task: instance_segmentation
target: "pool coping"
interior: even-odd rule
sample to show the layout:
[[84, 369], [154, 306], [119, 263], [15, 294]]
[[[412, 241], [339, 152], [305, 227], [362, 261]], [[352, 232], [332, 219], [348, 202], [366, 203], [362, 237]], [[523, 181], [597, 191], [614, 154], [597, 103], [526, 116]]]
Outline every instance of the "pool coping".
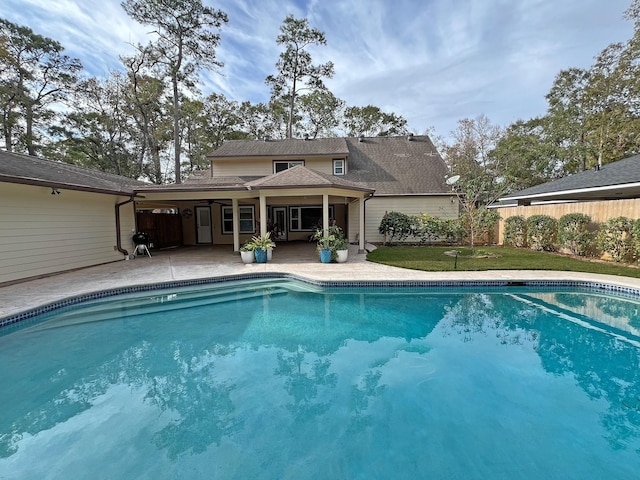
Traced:
[[88, 301], [125, 294], [201, 285], [211, 285], [233, 281], [254, 280], [260, 279], [291, 280], [322, 288], [432, 288], [456, 287], [460, 288], [481, 287], [542, 287], [550, 288], [571, 287], [640, 297], [640, 287], [619, 284], [610, 279], [583, 278], [569, 279], [520, 279], [514, 278], [492, 279], [421, 279], [399, 280], [382, 279], [372, 280], [324, 280], [297, 274], [277, 272], [256, 272], [213, 276], [209, 277], [156, 282], [124, 286], [87, 292], [62, 298], [5, 316], [0, 318], [0, 331], [12, 327], [19, 327], [23, 323], [42, 314]]

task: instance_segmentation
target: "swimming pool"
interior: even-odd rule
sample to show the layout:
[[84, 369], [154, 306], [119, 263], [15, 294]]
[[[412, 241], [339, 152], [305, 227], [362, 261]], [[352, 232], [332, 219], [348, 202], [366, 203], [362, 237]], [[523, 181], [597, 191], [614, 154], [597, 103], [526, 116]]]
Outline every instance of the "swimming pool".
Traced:
[[635, 478], [640, 466], [640, 298], [577, 288], [484, 287], [464, 288], [325, 288], [281, 278], [134, 293], [55, 310], [0, 337], [0, 406], [0, 478], [236, 478], [355, 479], [362, 478]]

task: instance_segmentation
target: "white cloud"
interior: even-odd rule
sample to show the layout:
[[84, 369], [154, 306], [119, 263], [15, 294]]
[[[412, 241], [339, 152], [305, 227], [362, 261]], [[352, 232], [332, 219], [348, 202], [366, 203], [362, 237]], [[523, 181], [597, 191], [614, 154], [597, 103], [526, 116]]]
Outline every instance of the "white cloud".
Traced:
[[[230, 22], [222, 28], [218, 57], [226, 65], [219, 71], [203, 74], [203, 93], [220, 92], [235, 100], [267, 101], [270, 96], [264, 78], [274, 72], [281, 47], [275, 44], [281, 22], [288, 14], [308, 18], [311, 25], [326, 33], [327, 46], [312, 50], [316, 62], [334, 61], [336, 74], [327, 83], [331, 90], [350, 105], [372, 104], [405, 117], [414, 131], [421, 132], [431, 125], [441, 134], [448, 134], [459, 119], [484, 113], [495, 123], [505, 125], [520, 118], [527, 119], [544, 113], [546, 94], [559, 70], [573, 66], [588, 67], [599, 52], [609, 44], [631, 38], [632, 25], [621, 18], [629, 0], [521, 0], [463, 0], [455, 2], [444, 0], [354, 0], [347, 2], [336, 0], [220, 0], [215, 2], [206, 0], [209, 5], [227, 12]], [[57, 40], [65, 46], [69, 54], [80, 58], [91, 75], [102, 75], [119, 66], [118, 56], [133, 52], [129, 44], [147, 43], [146, 28], [127, 18], [118, 1], [78, 0], [4, 0], [0, 5], [0, 16]]]

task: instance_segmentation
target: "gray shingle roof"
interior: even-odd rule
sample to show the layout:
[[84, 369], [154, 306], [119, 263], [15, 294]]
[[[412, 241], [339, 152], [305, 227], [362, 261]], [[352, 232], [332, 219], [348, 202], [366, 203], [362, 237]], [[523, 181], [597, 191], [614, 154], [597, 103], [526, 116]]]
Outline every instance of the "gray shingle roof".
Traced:
[[428, 136], [413, 136], [410, 142], [407, 137], [376, 137], [366, 138], [362, 141], [357, 138], [347, 138], [349, 153], [347, 173], [344, 178], [355, 183], [364, 184], [376, 190], [376, 195], [383, 194], [422, 194], [449, 193], [450, 189], [445, 183], [445, 176], [448, 172], [446, 165]]
[[[625, 189], [625, 185], [630, 188], [635, 184], [640, 182], [640, 154], [621, 160], [603, 165], [599, 170], [593, 169], [577, 173], [507, 195], [502, 199], [518, 199], [530, 197], [548, 197], [561, 195], [565, 198], [584, 198], [589, 193], [583, 191], [591, 189], [594, 193], [590, 196], [609, 197], [622, 197], [621, 191]], [[612, 190], [605, 187], [620, 186], [620, 192], [614, 194]], [[594, 192], [605, 189], [608, 193], [598, 194]], [[636, 195], [631, 190], [629, 195]]]
[[76, 166], [69, 164], [21, 154], [0, 151], [0, 180], [18, 183], [52, 186], [58, 187], [63, 186], [70, 189], [89, 190], [129, 195], [133, 193], [133, 186], [149, 185], [145, 183], [134, 179]]
[[311, 188], [316, 187], [342, 187], [351, 189], [366, 190], [372, 191], [372, 189], [346, 180], [342, 177], [326, 174], [299, 165], [291, 168], [247, 183], [246, 186], [253, 189], [266, 188], [307, 187]]
[[207, 156], [211, 159], [234, 157], [269, 156], [278, 157], [306, 156], [304, 157], [315, 156], [347, 155], [349, 152], [344, 138], [323, 138], [306, 140], [301, 139], [261, 140], [233, 140], [227, 141], [218, 149]]

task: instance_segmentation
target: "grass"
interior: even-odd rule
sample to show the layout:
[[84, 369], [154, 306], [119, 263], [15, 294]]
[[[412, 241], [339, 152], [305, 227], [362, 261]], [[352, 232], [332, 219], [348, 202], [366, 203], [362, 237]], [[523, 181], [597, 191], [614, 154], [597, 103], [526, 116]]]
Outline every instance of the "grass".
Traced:
[[470, 249], [451, 247], [416, 246], [394, 246], [392, 247], [380, 247], [368, 254], [367, 259], [373, 262], [409, 269], [427, 271], [455, 271], [514, 270], [545, 270], [581, 272], [614, 275], [640, 278], [640, 269], [620, 264], [583, 259], [568, 256], [530, 250], [493, 246], [489, 247], [483, 246], [477, 249], [483, 253], [496, 255], [485, 258], [477, 258], [461, 256], [457, 258], [445, 254], [445, 252], [455, 250], [463, 251], [461, 255], [467, 254]]

